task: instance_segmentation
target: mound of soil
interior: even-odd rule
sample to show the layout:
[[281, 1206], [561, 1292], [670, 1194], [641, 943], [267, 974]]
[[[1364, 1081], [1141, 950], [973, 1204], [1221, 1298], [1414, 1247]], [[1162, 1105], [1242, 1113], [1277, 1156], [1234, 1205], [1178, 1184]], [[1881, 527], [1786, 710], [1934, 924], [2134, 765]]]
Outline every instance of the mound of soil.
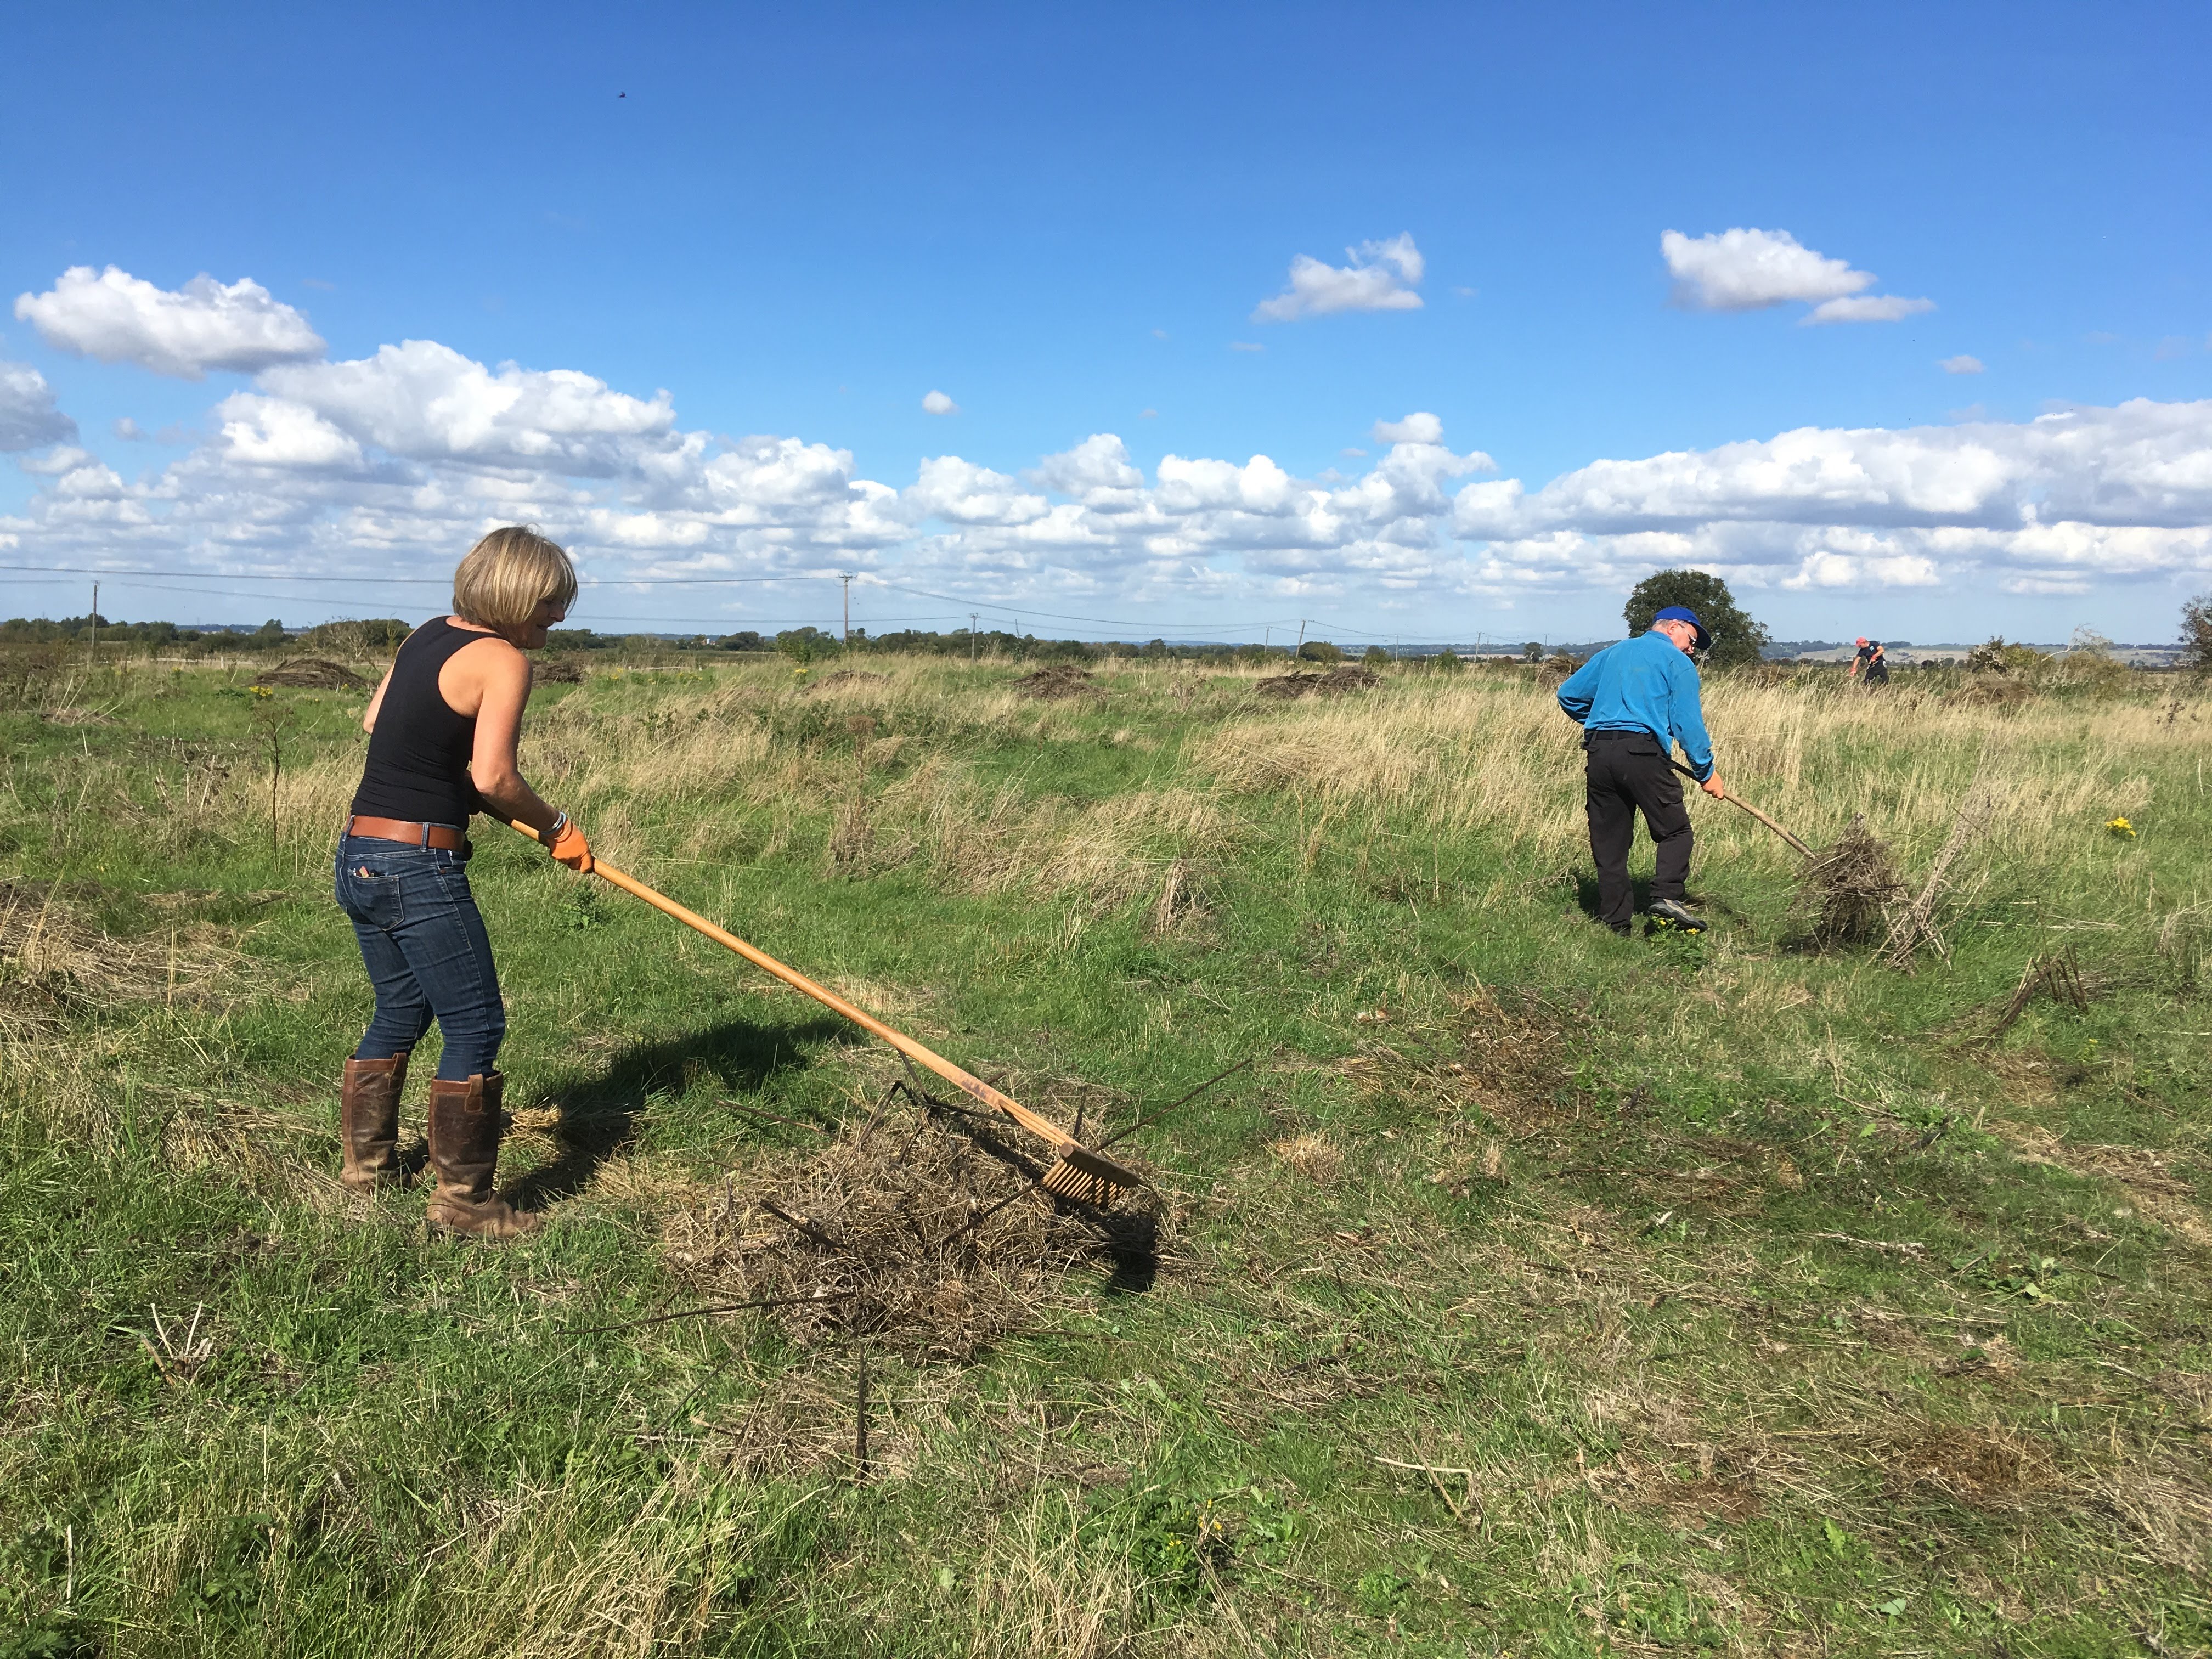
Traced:
[[1353, 665], [1341, 665], [1324, 673], [1294, 672], [1258, 680], [1254, 688], [1257, 695], [1285, 701], [1310, 695], [1332, 696], [1380, 685], [1382, 677], [1376, 672]]
[[253, 683], [260, 686], [324, 690], [359, 690], [367, 688], [367, 679], [340, 664], [320, 658], [297, 658], [286, 659], [270, 671], [257, 677]]
[[809, 691], [857, 683], [889, 681], [890, 677], [884, 673], [856, 670], [839, 670], [801, 689]]
[[1149, 1283], [1162, 1242], [1164, 1212], [1152, 1193], [1123, 1194], [1108, 1208], [1059, 1200], [1034, 1185], [1045, 1163], [1018, 1147], [1019, 1131], [939, 1110], [928, 1098], [896, 1085], [875, 1117], [812, 1154], [763, 1166], [742, 1196], [733, 1184], [716, 1200], [672, 1217], [664, 1234], [669, 1263], [678, 1273], [717, 1301], [778, 1303], [768, 1311], [794, 1345], [809, 1347], [866, 1335], [920, 1363], [968, 1360], [1006, 1334], [1035, 1323], [1043, 1306], [1060, 1297], [1065, 1277], [1086, 1267], [1108, 1269], [1124, 1285]]
[[1091, 683], [1091, 672], [1073, 664], [1056, 664], [1034, 672], [1012, 682], [1015, 696], [1030, 699], [1056, 700], [1081, 696], [1105, 696], [1103, 690]]
[[533, 669], [533, 681], [538, 684], [580, 684], [586, 677], [583, 665], [573, 657], [560, 657], [540, 661]]

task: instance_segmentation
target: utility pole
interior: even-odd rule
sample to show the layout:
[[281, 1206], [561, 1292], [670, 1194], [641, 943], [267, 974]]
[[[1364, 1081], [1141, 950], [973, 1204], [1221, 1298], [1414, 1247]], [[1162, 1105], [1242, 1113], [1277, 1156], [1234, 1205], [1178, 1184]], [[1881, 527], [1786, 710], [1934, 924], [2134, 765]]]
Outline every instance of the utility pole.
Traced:
[[976, 637], [979, 613], [971, 613], [971, 666], [975, 666], [977, 659], [977, 641]]
[[840, 643], [848, 645], [850, 631], [849, 606], [849, 590], [854, 574], [848, 573], [840, 573], [839, 578], [843, 586], [843, 622]]
[[92, 606], [89, 622], [90, 629], [89, 655], [96, 661], [97, 642], [97, 632], [99, 623], [98, 601], [99, 584], [96, 580], [92, 586]]
[[1291, 654], [1293, 664], [1297, 660], [1302, 651], [1304, 634], [1307, 625], [1306, 619], [1300, 619], [1297, 643]]

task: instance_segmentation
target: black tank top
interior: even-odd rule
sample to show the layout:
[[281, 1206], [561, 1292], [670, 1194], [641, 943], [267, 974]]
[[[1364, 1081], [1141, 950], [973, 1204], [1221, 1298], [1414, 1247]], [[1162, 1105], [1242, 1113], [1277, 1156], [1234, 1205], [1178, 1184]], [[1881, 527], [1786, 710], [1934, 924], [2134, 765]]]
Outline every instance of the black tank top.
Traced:
[[362, 781], [351, 805], [352, 813], [465, 828], [480, 805], [469, 770], [477, 722], [475, 717], [460, 715], [447, 703], [439, 689], [439, 672], [461, 647], [493, 635], [456, 628], [441, 617], [412, 631], [400, 646], [371, 737]]

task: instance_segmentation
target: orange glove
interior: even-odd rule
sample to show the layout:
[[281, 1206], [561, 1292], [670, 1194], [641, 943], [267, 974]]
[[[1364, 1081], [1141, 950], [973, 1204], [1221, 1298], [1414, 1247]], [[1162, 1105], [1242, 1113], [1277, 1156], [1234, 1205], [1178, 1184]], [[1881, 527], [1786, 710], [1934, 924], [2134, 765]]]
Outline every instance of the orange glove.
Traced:
[[550, 846], [550, 855], [556, 860], [580, 873], [589, 873], [594, 869], [594, 861], [586, 837], [572, 821], [564, 824]]

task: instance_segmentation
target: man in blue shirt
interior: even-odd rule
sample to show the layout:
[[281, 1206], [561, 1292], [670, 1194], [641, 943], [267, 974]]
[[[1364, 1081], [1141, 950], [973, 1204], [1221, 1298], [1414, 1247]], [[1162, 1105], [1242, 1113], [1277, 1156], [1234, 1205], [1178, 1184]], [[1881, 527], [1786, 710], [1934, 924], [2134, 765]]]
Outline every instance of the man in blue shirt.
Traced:
[[1685, 905], [1685, 883], [1694, 841], [1680, 781], [1669, 761], [1670, 744], [1677, 741], [1705, 793], [1724, 798], [1702, 718], [1699, 679], [1691, 658], [1711, 645], [1710, 636], [1692, 611], [1680, 606], [1659, 610], [1650, 631], [1599, 651], [1561, 685], [1557, 695], [1561, 708], [1584, 728], [1588, 814], [1592, 854], [1598, 872], [1600, 919], [1620, 935], [1630, 933], [1634, 902], [1627, 866], [1638, 810], [1642, 811], [1657, 856], [1649, 913], [1686, 929], [1701, 932], [1707, 925]]

